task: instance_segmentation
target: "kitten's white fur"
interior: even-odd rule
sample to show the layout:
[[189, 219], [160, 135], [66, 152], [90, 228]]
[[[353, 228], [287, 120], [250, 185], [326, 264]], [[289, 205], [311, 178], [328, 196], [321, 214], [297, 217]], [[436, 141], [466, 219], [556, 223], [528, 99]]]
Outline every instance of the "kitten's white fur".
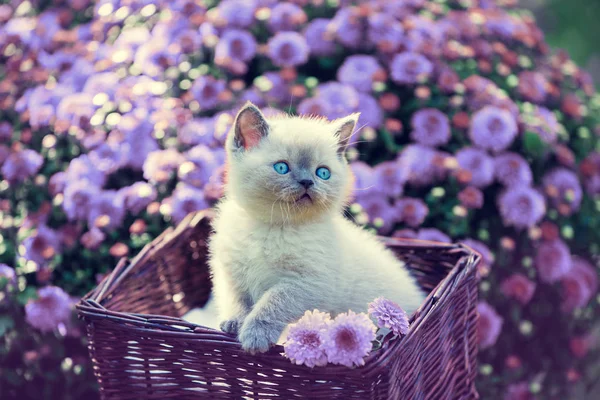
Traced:
[[[228, 177], [224, 199], [220, 203], [213, 223], [214, 233], [210, 242], [211, 257], [210, 262], [216, 302], [222, 329], [231, 333], [237, 333], [244, 349], [251, 352], [264, 352], [277, 341], [286, 325], [300, 318], [306, 310], [317, 309], [335, 314], [349, 311], [364, 312], [375, 297], [383, 296], [396, 302], [410, 314], [421, 305], [425, 296], [400, 261], [372, 235], [343, 217], [343, 207], [351, 191], [352, 181], [350, 170], [342, 155], [343, 148], [352, 133], [358, 114], [333, 122], [317, 119], [283, 116], [267, 120], [253, 105], [248, 104], [240, 111], [227, 141]], [[312, 172], [314, 184], [309, 190], [313, 202], [295, 202], [305, 190], [297, 181]], [[327, 166], [331, 171], [331, 178], [324, 181], [313, 175], [319, 166]], [[277, 161], [287, 161], [291, 172], [281, 176], [272, 167]]]

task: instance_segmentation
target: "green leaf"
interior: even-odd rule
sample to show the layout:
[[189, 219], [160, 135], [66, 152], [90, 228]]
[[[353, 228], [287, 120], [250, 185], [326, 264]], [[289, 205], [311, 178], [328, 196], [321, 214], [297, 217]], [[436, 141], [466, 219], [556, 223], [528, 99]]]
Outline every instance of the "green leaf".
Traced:
[[531, 132], [525, 132], [523, 140], [525, 151], [535, 158], [540, 157], [545, 152], [546, 148], [545, 144], [542, 140], [538, 134]]
[[27, 304], [29, 300], [37, 298], [37, 293], [34, 287], [27, 287], [25, 290], [17, 295], [17, 299], [20, 304], [23, 305]]
[[14, 322], [12, 318], [8, 316], [0, 316], [0, 336], [4, 336], [6, 332], [14, 327]]

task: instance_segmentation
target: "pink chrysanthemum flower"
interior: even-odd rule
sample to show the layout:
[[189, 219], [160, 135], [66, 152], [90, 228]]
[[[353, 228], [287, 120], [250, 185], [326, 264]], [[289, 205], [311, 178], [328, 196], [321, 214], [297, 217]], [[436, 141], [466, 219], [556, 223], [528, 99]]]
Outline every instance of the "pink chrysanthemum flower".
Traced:
[[376, 327], [366, 313], [357, 314], [351, 311], [347, 313], [341, 314], [336, 317], [334, 321], [330, 323], [324, 335], [324, 348], [327, 356], [328, 362], [352, 367], [353, 365], [360, 366], [364, 365], [364, 358], [369, 354], [372, 349], [372, 342], [376, 337]]
[[383, 297], [379, 297], [368, 305], [368, 309], [369, 315], [375, 319], [378, 327], [381, 328], [388, 328], [397, 335], [405, 335], [408, 333], [409, 325], [408, 317], [405, 311], [397, 304], [390, 300], [386, 299]]
[[323, 345], [323, 334], [329, 322], [331, 322], [329, 314], [315, 310], [313, 311], [306, 311], [303, 317], [295, 323], [290, 325], [287, 339], [284, 345], [285, 355], [293, 362], [298, 365], [304, 364], [311, 368], [315, 366], [323, 366], [327, 364], [327, 357]]

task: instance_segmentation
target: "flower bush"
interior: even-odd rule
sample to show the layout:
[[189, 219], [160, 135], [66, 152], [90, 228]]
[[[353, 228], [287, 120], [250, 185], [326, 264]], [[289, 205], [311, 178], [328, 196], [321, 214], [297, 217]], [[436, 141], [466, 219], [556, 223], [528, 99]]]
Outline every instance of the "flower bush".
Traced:
[[134, 254], [170, 225], [181, 220], [188, 212], [211, 206], [222, 194], [224, 154], [222, 145], [237, 108], [248, 99], [271, 113], [275, 109], [334, 118], [360, 111], [360, 129], [348, 154], [358, 185], [351, 211], [356, 221], [385, 235], [462, 242], [481, 252], [480, 369], [478, 385], [483, 399], [522, 396], [563, 399], [588, 387], [597, 377], [598, 260], [600, 237], [600, 100], [588, 76], [563, 52], [551, 53], [532, 17], [516, 8], [515, 0], [356, 1], [336, 0], [181, 0], [150, 2], [138, 0], [1, 0], [0, 5], [0, 249], [0, 352], [2, 397], [61, 398], [93, 396], [95, 386], [79, 325], [72, 318], [72, 302], [96, 284], [122, 256]]

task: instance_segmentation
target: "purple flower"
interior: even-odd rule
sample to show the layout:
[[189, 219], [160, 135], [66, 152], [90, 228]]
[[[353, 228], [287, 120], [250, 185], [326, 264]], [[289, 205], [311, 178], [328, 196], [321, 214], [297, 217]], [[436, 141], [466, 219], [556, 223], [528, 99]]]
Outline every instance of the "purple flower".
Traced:
[[498, 181], [507, 187], [522, 186], [529, 186], [533, 180], [533, 175], [528, 163], [522, 156], [516, 153], [508, 152], [496, 156], [494, 162], [495, 176]]
[[[224, 32], [215, 48], [215, 61], [218, 65], [227, 66], [233, 63], [241, 63], [244, 65], [250, 61], [255, 56], [257, 48], [257, 43], [252, 34], [243, 30], [232, 29]], [[247, 66], [246, 68], [241, 68], [240, 71], [247, 70]], [[233, 70], [237, 70], [237, 68], [232, 68]]]
[[372, 167], [365, 163], [360, 161], [357, 161], [350, 164], [350, 167], [353, 175], [354, 183], [354, 192], [357, 197], [367, 195], [372, 192], [379, 190], [374, 186], [376, 185], [375, 180], [374, 171]]
[[316, 116], [325, 116], [330, 115], [332, 111], [330, 106], [328, 102], [324, 99], [319, 97], [314, 97], [310, 98], [307, 98], [301, 101], [299, 105], [297, 110], [299, 115]]
[[396, 55], [393, 59], [390, 65], [390, 71], [392, 80], [399, 84], [415, 84], [429, 77], [433, 71], [433, 64], [425, 57], [418, 53], [408, 52], [404, 52]]
[[114, 141], [108, 141], [97, 147], [89, 153], [89, 159], [96, 167], [100, 171], [105, 174], [109, 174], [124, 166], [127, 160], [129, 154], [132, 150], [128, 143], [118, 143]]
[[327, 56], [335, 53], [336, 47], [332, 33], [328, 31], [328, 27], [331, 21], [330, 19], [318, 18], [311, 21], [306, 28], [304, 32], [304, 36], [309, 47], [311, 54], [317, 56]]
[[493, 346], [496, 342], [501, 331], [503, 323], [503, 318], [498, 315], [494, 308], [492, 308], [486, 301], [480, 301], [477, 306], [477, 310], [479, 315], [478, 331], [479, 335], [479, 343], [480, 349], [485, 349]]
[[392, 235], [392, 237], [396, 238], [407, 239], [417, 239], [417, 233], [414, 231], [410, 229], [399, 229], [401, 230], [394, 231]]
[[458, 164], [461, 169], [470, 173], [471, 178], [469, 184], [479, 188], [485, 188], [493, 182], [494, 178], [494, 159], [484, 151], [472, 147], [468, 147], [460, 150], [456, 153], [456, 157]]
[[66, 170], [66, 180], [69, 182], [75, 182], [85, 180], [94, 185], [100, 187], [105, 183], [106, 175], [95, 166], [88, 155], [84, 154], [72, 160]]
[[125, 215], [125, 207], [123, 198], [117, 191], [103, 191], [92, 199], [89, 209], [88, 218], [88, 227], [95, 227], [109, 231], [111, 231], [121, 226]]
[[284, 345], [284, 351], [286, 356], [294, 363], [298, 365], [304, 364], [311, 368], [315, 366], [323, 366], [327, 364], [327, 358], [323, 344], [323, 335], [330, 321], [330, 314], [324, 313], [315, 310], [313, 311], [306, 311], [303, 317], [294, 324], [290, 324], [287, 339]]
[[267, 101], [276, 103], [281, 104], [289, 103], [290, 99], [290, 86], [287, 82], [286, 83], [278, 72], [268, 72], [262, 75], [270, 83], [270, 87], [266, 91], [264, 94]]
[[515, 118], [509, 111], [492, 106], [486, 106], [474, 114], [471, 120], [471, 125], [469, 133], [470, 138], [474, 145], [480, 148], [497, 152], [504, 150], [510, 146], [514, 140], [518, 132], [518, 128]]
[[393, 161], [387, 161], [377, 165], [373, 169], [373, 177], [375, 184], [374, 190], [390, 197], [398, 197], [402, 195], [408, 176], [408, 171], [401, 167], [400, 163]]
[[177, 223], [181, 222], [189, 213], [202, 210], [208, 208], [208, 204], [205, 199], [203, 191], [186, 185], [178, 186], [174, 191], [170, 200], [171, 204], [171, 216], [176, 224]]
[[4, 145], [0, 145], [0, 166], [2, 166], [11, 153], [11, 152], [10, 148]]
[[343, 117], [356, 110], [359, 104], [359, 96], [357, 91], [352, 86], [343, 84], [335, 81], [331, 81], [318, 86], [316, 92], [318, 97], [324, 100], [328, 105], [331, 111], [326, 117], [332, 120]]
[[390, 53], [395, 52], [399, 49], [403, 42], [404, 38], [404, 30], [401, 22], [388, 13], [376, 13], [368, 16], [368, 33], [367, 35], [370, 43], [376, 46], [383, 51]]
[[281, 31], [291, 31], [295, 30], [307, 20], [307, 17], [302, 8], [295, 4], [284, 2], [279, 2], [271, 10], [271, 14], [268, 20], [268, 28], [274, 33]]
[[33, 235], [26, 238], [23, 242], [24, 251], [23, 256], [26, 260], [35, 262], [40, 267], [45, 266], [60, 250], [60, 240], [58, 234], [51, 229], [43, 225], [39, 225]]
[[539, 72], [533, 71], [523, 71], [518, 76], [519, 81], [517, 90], [526, 100], [537, 103], [540, 103], [544, 101], [547, 95], [547, 91], [548, 83], [544, 75]]
[[172, 173], [184, 161], [184, 157], [175, 149], [170, 148], [170, 149], [156, 151], [149, 154], [143, 166], [144, 178], [151, 182], [158, 182], [160, 183], [165, 182], [170, 179]]
[[359, 102], [355, 112], [359, 112], [360, 114], [358, 121], [358, 127], [366, 126], [375, 129], [379, 128], [383, 123], [384, 118], [384, 114], [382, 109], [376, 99], [370, 95], [363, 93], [359, 93]]
[[64, 192], [64, 200], [62, 205], [65, 212], [70, 220], [86, 220], [89, 212], [91, 201], [98, 195], [99, 191], [98, 187], [85, 180], [79, 180], [81, 181], [69, 182]]
[[368, 312], [371, 317], [375, 319], [378, 327], [381, 328], [388, 328], [397, 335], [407, 335], [409, 328], [409, 321], [406, 312], [397, 304], [390, 300], [380, 297], [368, 304]]
[[373, 79], [376, 74], [380, 72], [382, 68], [377, 61], [375, 57], [367, 55], [353, 55], [346, 58], [343, 64], [339, 68], [337, 72], [337, 78], [341, 83], [348, 84], [363, 92], [370, 92], [372, 88]]
[[204, 186], [203, 191], [206, 200], [210, 201], [214, 201], [218, 200], [223, 196], [224, 192], [224, 183], [225, 173], [226, 169], [225, 166], [221, 166], [214, 171], [207, 184]]
[[150, 184], [146, 182], [137, 182], [132, 185], [122, 189], [120, 191], [123, 198], [125, 208], [133, 214], [138, 214], [148, 206], [152, 202], [156, 199], [157, 195], [156, 189]]
[[583, 191], [577, 175], [573, 172], [565, 168], [557, 168], [544, 175], [542, 181], [545, 193], [550, 203], [560, 211], [564, 215], [570, 215], [578, 210], [582, 201]]
[[536, 284], [527, 278], [525, 275], [517, 273], [512, 275], [504, 280], [501, 284], [501, 291], [505, 296], [516, 300], [524, 306], [529, 303], [533, 296], [536, 288]]
[[43, 332], [50, 332], [58, 328], [59, 326], [68, 324], [72, 314], [72, 302], [69, 296], [61, 288], [54, 286], [48, 286], [38, 290], [38, 299], [31, 301], [25, 306], [26, 319], [27, 323], [33, 327]]
[[379, 230], [384, 233], [389, 231], [397, 221], [397, 215], [396, 211], [384, 197], [371, 191], [362, 195], [356, 199], [357, 203], [360, 204], [364, 212], [369, 216], [369, 220], [376, 226], [380, 226]]
[[443, 179], [447, 175], [447, 170], [444, 165], [444, 153], [438, 152], [428, 147], [417, 144], [411, 144], [404, 148], [399, 158], [402, 167], [407, 169], [408, 173], [408, 182], [416, 186], [426, 186]]
[[329, 325], [323, 336], [323, 345], [327, 356], [328, 362], [352, 367], [353, 365], [360, 366], [364, 365], [364, 358], [369, 354], [372, 349], [372, 342], [376, 337], [376, 327], [367, 315], [363, 313], [357, 314], [351, 311], [347, 313], [340, 314]]
[[539, 106], [535, 106], [532, 112], [528, 113], [523, 113], [521, 117], [525, 131], [538, 134], [539, 136], [545, 143], [551, 144], [556, 143], [560, 125], [554, 113], [546, 108]]
[[82, 127], [86, 126], [95, 112], [96, 108], [93, 104], [93, 96], [87, 93], [74, 93], [61, 98], [61, 100], [56, 109], [56, 117], [61, 120], [67, 121], [72, 125]]
[[419, 240], [423, 240], [437, 242], [448, 243], [452, 243], [452, 239], [450, 237], [439, 230], [434, 228], [421, 228], [418, 232], [415, 238]]
[[251, 0], [225, 0], [220, 2], [217, 9], [219, 17], [223, 19], [224, 25], [232, 27], [245, 28], [250, 27], [254, 21], [254, 14], [256, 7], [255, 1]]
[[572, 260], [568, 246], [561, 239], [556, 239], [551, 241], [543, 241], [538, 247], [535, 258], [535, 266], [538, 272], [540, 281], [547, 283], [553, 283], [565, 276], [570, 270], [572, 266]]
[[531, 392], [529, 383], [525, 382], [522, 382], [514, 384], [508, 385], [507, 389], [504, 396], [504, 400], [535, 400], [535, 396]]
[[7, 142], [12, 138], [13, 132], [13, 128], [11, 124], [7, 122], [0, 122], [0, 142]]
[[411, 227], [418, 227], [423, 223], [429, 212], [429, 210], [425, 202], [417, 198], [402, 198], [395, 203], [395, 207], [399, 220]]
[[300, 34], [296, 32], [279, 32], [272, 37], [268, 43], [268, 56], [277, 67], [291, 67], [304, 64], [308, 60], [309, 52], [309, 48], [305, 38]]
[[586, 261], [580, 258], [574, 257], [572, 260], [572, 268], [561, 278], [562, 292], [562, 303], [561, 307], [563, 311], [570, 312], [577, 308], [585, 307], [593, 296], [598, 292], [598, 274], [595, 268]]
[[12, 183], [16, 183], [21, 182], [37, 173], [40, 169], [44, 161], [43, 157], [33, 150], [27, 149], [14, 152], [9, 155], [3, 163], [1, 171], [5, 179]]
[[411, 138], [418, 143], [426, 146], [435, 147], [447, 144], [451, 137], [451, 133], [450, 122], [447, 116], [439, 110], [430, 108], [418, 110], [412, 117], [411, 122], [413, 129], [411, 133]]
[[532, 188], [524, 186], [511, 188], [500, 195], [498, 199], [499, 201], [498, 205], [501, 217], [505, 225], [509, 226], [513, 226], [519, 229], [524, 228], [528, 228], [534, 225], [540, 221], [546, 212], [546, 205], [543, 196], [538, 192]]
[[484, 197], [483, 192], [479, 189], [472, 186], [468, 186], [462, 190], [458, 194], [458, 199], [463, 206], [469, 209], [478, 209], [482, 207], [484, 203]]
[[330, 23], [329, 28], [331, 31], [335, 32], [337, 40], [345, 46], [352, 49], [360, 47], [364, 40], [364, 32], [361, 19], [359, 15], [357, 15], [356, 9], [348, 7], [339, 9]]
[[185, 123], [181, 129], [179, 129], [177, 135], [179, 140], [182, 144], [194, 146], [202, 144], [209, 146], [214, 145], [216, 142], [214, 135], [214, 129], [215, 123], [214, 119], [209, 117], [210, 118], [199, 118], [193, 119]]
[[194, 98], [203, 110], [211, 110], [216, 108], [219, 104], [219, 94], [225, 90], [226, 85], [225, 81], [216, 79], [211, 76], [204, 75], [195, 80], [190, 90]]
[[190, 185], [201, 189], [209, 180], [216, 168], [221, 164], [213, 151], [214, 151], [203, 145], [198, 145], [188, 151], [186, 155], [187, 161], [180, 165], [178, 171], [178, 176], [180, 180]]

